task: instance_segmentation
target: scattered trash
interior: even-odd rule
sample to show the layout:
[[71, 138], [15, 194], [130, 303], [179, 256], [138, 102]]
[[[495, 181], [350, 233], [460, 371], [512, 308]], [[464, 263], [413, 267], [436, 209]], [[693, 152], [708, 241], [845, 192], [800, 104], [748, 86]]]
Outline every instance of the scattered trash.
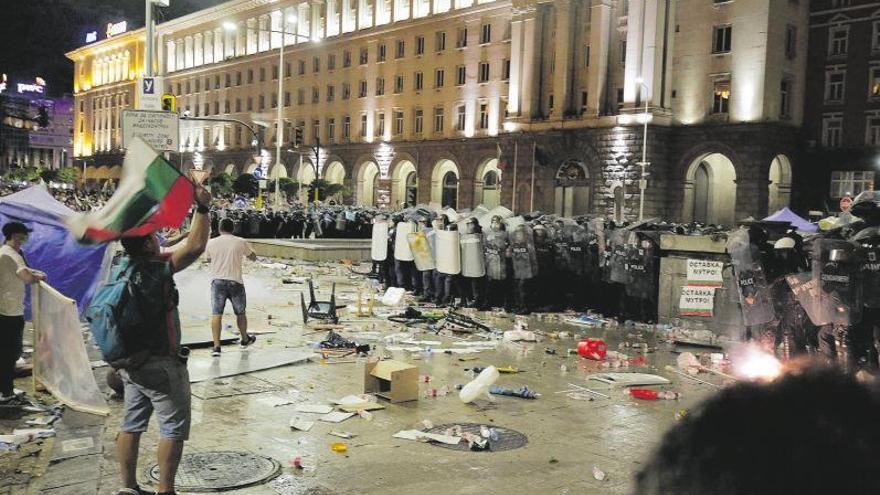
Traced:
[[508, 366], [504, 367], [500, 367], [496, 369], [499, 373], [508, 374], [513, 374], [518, 373], [521, 371], [517, 368], [512, 366]]
[[290, 463], [293, 468], [297, 469], [303, 469], [301, 456], [297, 456], [292, 459]]
[[608, 372], [599, 374], [591, 375], [589, 379], [612, 385], [630, 386], [649, 385], [657, 385], [670, 384], [669, 380], [661, 376], [657, 375], [641, 373], [615, 372]]
[[306, 413], [323, 414], [327, 414], [333, 411], [333, 407], [328, 405], [312, 404], [298, 404], [295, 408], [295, 412]]
[[460, 399], [465, 403], [470, 403], [483, 395], [490, 400], [493, 400], [488, 392], [489, 388], [500, 376], [499, 371], [493, 366], [489, 366], [480, 373], [477, 377], [462, 388], [459, 394]]
[[347, 439], [351, 439], [357, 436], [357, 435], [349, 432], [331, 431], [327, 434], [335, 437]]
[[595, 338], [585, 338], [578, 343], [577, 350], [579, 355], [585, 358], [600, 361], [605, 359], [608, 347], [606, 342], [604, 340]]
[[348, 445], [342, 442], [335, 442], [331, 444], [331, 449], [333, 452], [340, 453], [346, 453], [348, 450]]
[[394, 434], [393, 438], [427, 442], [428, 441], [432, 441], [450, 445], [457, 445], [462, 440], [462, 436], [455, 436], [445, 435], [421, 431], [419, 430], [403, 430]]
[[489, 389], [489, 393], [495, 395], [500, 395], [517, 397], [525, 399], [535, 399], [540, 398], [541, 394], [531, 391], [528, 387], [524, 385], [519, 389], [515, 390], [510, 388], [501, 387], [493, 385]]
[[531, 331], [521, 330], [511, 330], [503, 332], [503, 340], [507, 342], [515, 342], [519, 341], [530, 342], [537, 342], [537, 337], [535, 333]]
[[300, 420], [299, 418], [295, 418], [290, 421], [290, 426], [292, 429], [307, 432], [315, 425], [315, 422], [313, 421]]
[[421, 423], [423, 429], [425, 430], [429, 430], [433, 428], [435, 428], [434, 427], [433, 423], [429, 420], [425, 419]]
[[389, 287], [380, 299], [381, 303], [386, 306], [396, 306], [400, 305], [402, 301], [405, 294], [405, 289], [397, 287]]
[[324, 415], [318, 419], [323, 422], [334, 423], [340, 423], [350, 418], [356, 414], [352, 413], [335, 411]]
[[645, 400], [679, 400], [682, 394], [672, 391], [659, 391], [650, 389], [630, 388], [628, 391], [633, 398]]
[[598, 480], [599, 481], [605, 481], [606, 479], [606, 473], [600, 469], [596, 466], [593, 466], [592, 470], [594, 479]]

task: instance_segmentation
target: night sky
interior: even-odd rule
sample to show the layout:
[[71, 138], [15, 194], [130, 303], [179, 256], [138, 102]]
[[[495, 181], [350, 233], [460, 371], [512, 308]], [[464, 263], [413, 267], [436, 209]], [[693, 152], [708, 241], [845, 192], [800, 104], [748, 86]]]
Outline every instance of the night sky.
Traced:
[[[85, 44], [85, 33], [96, 30], [102, 34], [108, 22], [128, 21], [128, 30], [136, 29], [144, 25], [145, 0], [0, 0], [0, 8], [4, 12], [0, 21], [0, 73], [7, 73], [11, 79], [32, 80], [34, 76], [41, 76], [46, 80], [50, 93], [55, 95], [72, 92], [73, 63], [65, 57], [65, 53]], [[171, 19], [211, 6], [219, 4], [224, 0], [171, 0], [169, 8], [157, 9], [156, 22]]]

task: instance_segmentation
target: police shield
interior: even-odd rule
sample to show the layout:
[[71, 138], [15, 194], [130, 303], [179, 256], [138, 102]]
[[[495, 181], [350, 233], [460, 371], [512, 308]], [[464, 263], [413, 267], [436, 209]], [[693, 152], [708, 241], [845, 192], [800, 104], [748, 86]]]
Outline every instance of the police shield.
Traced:
[[770, 288], [768, 284], [761, 264], [757, 247], [751, 244], [748, 231], [743, 227], [729, 234], [727, 245], [727, 250], [730, 254], [739, 291], [739, 298], [743, 314], [744, 323], [748, 326], [760, 325], [772, 321], [775, 317]]
[[591, 274], [590, 249], [589, 235], [587, 231], [583, 226], [575, 224], [568, 228], [566, 236], [568, 240], [567, 246], [569, 255], [567, 260], [572, 273], [579, 276], [583, 276]]
[[631, 282], [631, 275], [627, 268], [628, 255], [627, 254], [627, 242], [630, 231], [624, 228], [615, 228], [608, 236], [608, 275], [611, 282], [623, 284], [627, 284]]
[[626, 292], [630, 296], [642, 299], [649, 299], [655, 296], [658, 289], [659, 258], [658, 254], [659, 248], [659, 232], [636, 232], [631, 236], [633, 241], [628, 244], [628, 267], [631, 278], [631, 283], [627, 285]]
[[861, 279], [863, 290], [862, 296], [864, 306], [870, 308], [875, 309], [880, 308], [880, 227], [876, 226], [872, 226], [862, 230], [853, 237], [852, 241], [856, 243], [859, 262], [861, 263]]
[[531, 228], [524, 224], [518, 227], [511, 235], [511, 253], [514, 276], [516, 280], [526, 280], [534, 278], [538, 273], [538, 269], [537, 258]]
[[436, 263], [438, 272], [449, 275], [458, 275], [461, 271], [460, 254], [460, 239], [459, 232], [455, 231], [436, 231], [436, 250], [437, 254]]
[[787, 275], [785, 276], [786, 281], [799, 305], [803, 308], [813, 325], [822, 326], [831, 323], [828, 310], [827, 312], [821, 300], [818, 279], [814, 279], [811, 272], [803, 272]]
[[411, 222], [399, 222], [396, 227], [396, 233], [394, 251], [394, 256], [396, 260], [403, 261], [413, 261], [414, 257], [409, 245], [408, 239], [408, 235], [414, 232], [414, 224]]
[[421, 231], [408, 234], [407, 238], [410, 249], [413, 255], [413, 260], [418, 271], [423, 271], [432, 270], [436, 267], [434, 258], [425, 232]]
[[484, 254], [486, 274], [490, 280], [505, 280], [507, 277], [506, 260], [506, 252], [509, 245], [507, 232], [504, 230], [493, 230], [490, 226], [484, 237]]
[[388, 239], [389, 228], [386, 221], [382, 220], [373, 225], [371, 243], [371, 259], [374, 261], [385, 261], [387, 257]]
[[479, 278], [485, 276], [486, 272], [484, 255], [483, 254], [483, 240], [481, 234], [472, 233], [468, 234], [463, 234], [460, 236], [461, 256], [461, 273], [464, 277], [475, 278]]
[[814, 243], [813, 270], [813, 277], [818, 281], [819, 293], [823, 309], [827, 312], [830, 323], [846, 326], [858, 323], [861, 319], [862, 299], [862, 288], [860, 278], [860, 272], [861, 264], [858, 258], [855, 244], [845, 240], [837, 239], [821, 239]]

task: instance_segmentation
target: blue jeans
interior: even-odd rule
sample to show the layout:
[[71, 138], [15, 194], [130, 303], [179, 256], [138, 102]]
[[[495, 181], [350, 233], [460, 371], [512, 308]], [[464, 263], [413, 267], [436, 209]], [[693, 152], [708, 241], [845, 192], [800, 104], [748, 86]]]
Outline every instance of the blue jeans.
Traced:
[[212, 316], [220, 316], [223, 314], [227, 299], [231, 302], [235, 315], [239, 316], [245, 314], [246, 310], [246, 294], [244, 285], [235, 281], [222, 279], [213, 279], [211, 287]]

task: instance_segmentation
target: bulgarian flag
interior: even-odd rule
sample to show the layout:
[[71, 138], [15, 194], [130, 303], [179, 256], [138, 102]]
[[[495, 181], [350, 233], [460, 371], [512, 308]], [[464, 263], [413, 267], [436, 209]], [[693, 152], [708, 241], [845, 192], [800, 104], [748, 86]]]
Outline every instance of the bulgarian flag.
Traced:
[[123, 237], [133, 237], [146, 235], [166, 227], [178, 228], [188, 214], [194, 195], [194, 184], [163, 157], [140, 138], [135, 137], [128, 147], [122, 169], [122, 175], [117, 190], [100, 211], [68, 217], [67, 226], [79, 242], [88, 244], [108, 242]]

